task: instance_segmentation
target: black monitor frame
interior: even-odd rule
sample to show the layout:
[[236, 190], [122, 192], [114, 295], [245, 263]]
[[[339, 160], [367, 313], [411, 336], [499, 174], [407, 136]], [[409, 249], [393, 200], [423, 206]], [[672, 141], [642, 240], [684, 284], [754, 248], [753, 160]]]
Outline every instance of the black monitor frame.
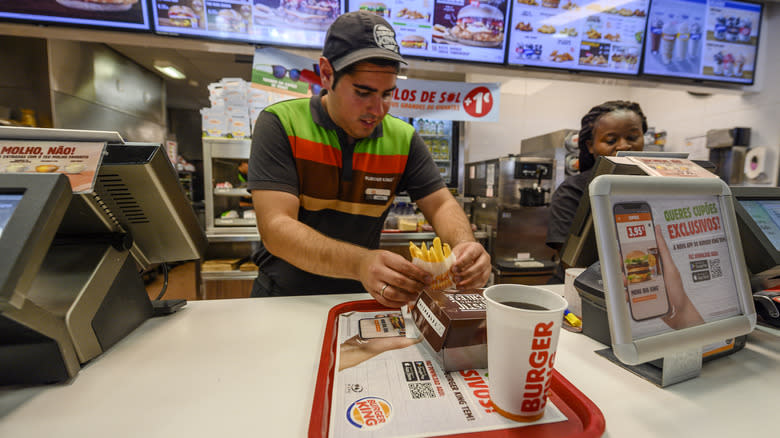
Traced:
[[0, 194], [21, 194], [22, 198], [15, 208], [0, 237], [0, 245], [3, 249], [3, 254], [0, 258], [0, 309], [5, 305], [19, 304], [19, 293], [24, 292], [29, 288], [57, 231], [59, 224], [67, 209], [72, 197], [69, 180], [65, 175], [0, 174]]
[[766, 236], [746, 209], [741, 205], [740, 201], [754, 200], [753, 201], [767, 200], [780, 201], [780, 187], [735, 186], [730, 187], [734, 201], [734, 206], [743, 247], [746, 265], [753, 279], [762, 282], [762, 287], [769, 287], [780, 284], [780, 253]]

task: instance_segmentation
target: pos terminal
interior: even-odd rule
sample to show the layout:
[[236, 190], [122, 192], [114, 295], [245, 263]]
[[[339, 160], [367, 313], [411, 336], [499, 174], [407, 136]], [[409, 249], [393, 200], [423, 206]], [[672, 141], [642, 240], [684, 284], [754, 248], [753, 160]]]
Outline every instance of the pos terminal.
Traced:
[[[129, 144], [106, 137], [92, 189], [73, 193], [68, 176], [57, 173], [0, 173], [0, 301], [0, 384], [36, 384], [63, 381], [76, 375], [81, 365], [98, 356], [152, 316], [153, 308], [140, 275], [141, 271], [154, 264], [201, 258], [206, 246], [206, 238], [185, 195], [166, 153], [159, 144]], [[25, 135], [33, 141], [58, 139], [78, 147], [80, 134], [93, 142], [98, 132], [31, 129]], [[14, 143], [24, 144], [17, 131], [12, 133]]]

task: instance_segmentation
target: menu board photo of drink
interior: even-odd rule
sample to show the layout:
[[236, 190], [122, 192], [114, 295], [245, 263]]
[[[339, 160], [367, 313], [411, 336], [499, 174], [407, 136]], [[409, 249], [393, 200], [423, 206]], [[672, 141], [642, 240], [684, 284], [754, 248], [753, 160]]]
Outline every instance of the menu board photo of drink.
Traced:
[[32, 21], [38, 24], [42, 22], [71, 25], [92, 26], [125, 30], [150, 30], [150, 24], [148, 19], [147, 2], [143, 0], [38, 0], [34, 1], [22, 0], [1, 0], [0, 5], [0, 19], [6, 19], [24, 21]]
[[753, 84], [762, 8], [761, 4], [735, 1], [711, 0], [652, 0], [648, 30], [649, 36], [646, 46], [643, 72], [647, 74], [747, 84]]
[[503, 64], [506, 38], [505, 29], [509, 7], [508, 0], [391, 0], [377, 1], [349, 0], [349, 11], [367, 11], [384, 17], [396, 31], [402, 55], [407, 56]]
[[639, 66], [649, 4], [649, 0], [514, 0], [509, 33], [507, 64], [633, 75], [638, 74]]
[[153, 0], [153, 21], [157, 32], [167, 34], [201, 36], [210, 38], [314, 48], [322, 48], [327, 27], [344, 11], [343, 2], [336, 0], [224, 0], [219, 1], [201, 0]]

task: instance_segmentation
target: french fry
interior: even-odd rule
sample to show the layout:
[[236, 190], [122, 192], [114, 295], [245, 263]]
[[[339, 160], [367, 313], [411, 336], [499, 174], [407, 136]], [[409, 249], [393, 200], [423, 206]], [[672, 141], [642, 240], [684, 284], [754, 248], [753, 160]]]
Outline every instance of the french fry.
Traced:
[[432, 261], [430, 257], [430, 255], [424, 241], [421, 245], [421, 249], [422, 255], [423, 255], [422, 260], [428, 262]]
[[416, 252], [418, 249], [414, 244], [414, 243], [410, 241], [409, 244], [409, 249], [411, 258], [417, 258]]
[[444, 242], [443, 247], [444, 257], [448, 259], [451, 254], [451, 249], [449, 244], [445, 243]]
[[441, 239], [439, 237], [435, 237], [433, 241], [433, 248], [437, 263], [438, 262], [442, 262], [444, 261], [444, 257], [442, 249]]

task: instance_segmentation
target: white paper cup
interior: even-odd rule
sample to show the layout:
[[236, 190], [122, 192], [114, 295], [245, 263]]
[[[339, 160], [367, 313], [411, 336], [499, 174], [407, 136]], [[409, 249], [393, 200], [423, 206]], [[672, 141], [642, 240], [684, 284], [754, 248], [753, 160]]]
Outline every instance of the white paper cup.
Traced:
[[[492, 405], [498, 413], [513, 420], [526, 422], [538, 420], [544, 415], [563, 315], [568, 303], [563, 297], [540, 287], [512, 284], [499, 284], [487, 288], [484, 292], [487, 308], [486, 316], [487, 324], [489, 388]], [[519, 302], [541, 306], [546, 310], [531, 310], [513, 307], [503, 303]]]
[[569, 268], [565, 270], [564, 293], [564, 297], [568, 303], [568, 309], [580, 318], [582, 317], [582, 308], [580, 296], [574, 285], [574, 280], [585, 271], [585, 268]]

